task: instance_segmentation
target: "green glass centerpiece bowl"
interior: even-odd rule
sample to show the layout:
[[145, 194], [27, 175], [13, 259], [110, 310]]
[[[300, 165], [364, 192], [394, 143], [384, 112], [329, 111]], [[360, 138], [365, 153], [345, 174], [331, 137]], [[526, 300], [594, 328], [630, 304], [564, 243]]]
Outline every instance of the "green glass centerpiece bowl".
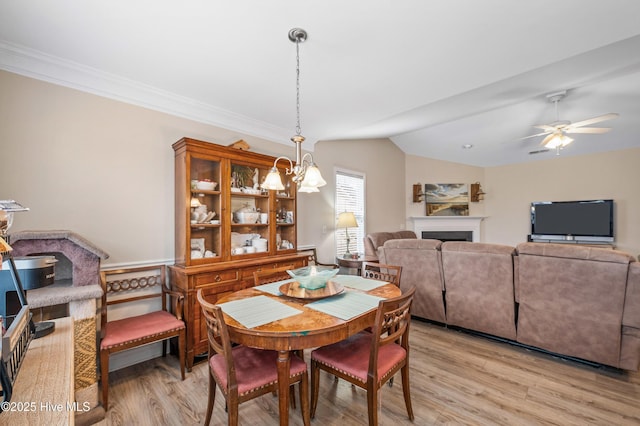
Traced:
[[306, 267], [300, 268], [293, 270], [287, 270], [287, 273], [295, 280], [299, 283], [300, 287], [311, 290], [322, 288], [326, 286], [327, 282], [339, 272], [339, 269], [323, 266], [308, 266]]

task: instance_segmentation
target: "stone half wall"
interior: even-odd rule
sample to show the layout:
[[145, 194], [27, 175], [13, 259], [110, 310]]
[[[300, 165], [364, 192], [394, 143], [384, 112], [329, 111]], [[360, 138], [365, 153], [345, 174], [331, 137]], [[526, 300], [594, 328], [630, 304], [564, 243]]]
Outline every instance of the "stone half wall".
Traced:
[[109, 255], [79, 235], [69, 231], [24, 231], [11, 234], [11, 243], [14, 257], [41, 254], [62, 254], [67, 259], [61, 259], [56, 256], [59, 262], [56, 266], [56, 280], [71, 280], [71, 285], [75, 287], [90, 285], [99, 285], [100, 261], [109, 258]]
[[[54, 231], [28, 231], [18, 232], [10, 235], [14, 257], [34, 255], [52, 255], [56, 257], [55, 280], [53, 284], [27, 292], [27, 303], [31, 309], [56, 305], [67, 304], [69, 313], [74, 322], [74, 388], [75, 400], [82, 408], [87, 402], [92, 411], [81, 415], [88, 419], [101, 415], [95, 413], [100, 411], [98, 398], [97, 365], [97, 323], [98, 301], [102, 296], [102, 289], [100, 283], [100, 264], [102, 259], [107, 259], [109, 255], [79, 235], [68, 230]], [[83, 419], [76, 418], [76, 423], [84, 425]]]

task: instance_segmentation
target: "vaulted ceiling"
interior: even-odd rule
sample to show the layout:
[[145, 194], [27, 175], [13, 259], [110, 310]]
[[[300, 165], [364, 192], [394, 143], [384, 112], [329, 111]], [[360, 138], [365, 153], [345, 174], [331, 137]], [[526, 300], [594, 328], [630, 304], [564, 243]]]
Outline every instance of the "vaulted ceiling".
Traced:
[[95, 2], [23, 0], [0, 2], [0, 68], [9, 71], [287, 144], [296, 127], [295, 45], [288, 40], [288, 31], [296, 26], [308, 31], [308, 40], [300, 46], [300, 102], [304, 148], [311, 149], [316, 141], [388, 137], [408, 154], [486, 167], [554, 157], [555, 151], [533, 154], [542, 138], [521, 139], [540, 131], [532, 126], [554, 122], [557, 114], [545, 95], [567, 89], [567, 96], [559, 103], [559, 119], [574, 122], [615, 111], [620, 117], [597, 125], [612, 128], [607, 134], [575, 134], [575, 142], [559, 152], [564, 157], [640, 146], [640, 2], [625, 0], [544, 0], [517, 2], [510, 0], [410, 0], [292, 1], [288, 0], [190, 1], [151, 0]]

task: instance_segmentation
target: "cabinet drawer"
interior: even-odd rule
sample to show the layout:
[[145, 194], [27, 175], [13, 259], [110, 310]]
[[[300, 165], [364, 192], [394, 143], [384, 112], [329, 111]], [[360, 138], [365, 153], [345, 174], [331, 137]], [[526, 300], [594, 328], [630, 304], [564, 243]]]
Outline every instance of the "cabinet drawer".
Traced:
[[253, 273], [255, 272], [264, 271], [276, 268], [278, 265], [275, 263], [268, 263], [266, 264], [253, 266], [242, 268], [240, 272], [241, 278], [242, 280], [249, 281], [253, 282]]
[[302, 260], [290, 260], [292, 261], [285, 262], [281, 262], [274, 266], [275, 267], [286, 267], [290, 269], [296, 269], [305, 266], [305, 262]]
[[206, 285], [236, 281], [239, 279], [239, 271], [234, 269], [232, 270], [225, 270], [214, 272], [198, 274], [194, 278], [195, 287], [200, 287]]

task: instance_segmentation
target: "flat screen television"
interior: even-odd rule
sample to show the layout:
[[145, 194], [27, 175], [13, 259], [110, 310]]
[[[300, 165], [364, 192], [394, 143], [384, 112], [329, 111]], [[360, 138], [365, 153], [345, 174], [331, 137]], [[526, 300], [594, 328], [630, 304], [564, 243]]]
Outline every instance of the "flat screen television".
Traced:
[[557, 201], [535, 202], [531, 203], [531, 240], [548, 240], [603, 243], [609, 243], [614, 241], [614, 201], [609, 199], [602, 199], [598, 200], [572, 201]]

